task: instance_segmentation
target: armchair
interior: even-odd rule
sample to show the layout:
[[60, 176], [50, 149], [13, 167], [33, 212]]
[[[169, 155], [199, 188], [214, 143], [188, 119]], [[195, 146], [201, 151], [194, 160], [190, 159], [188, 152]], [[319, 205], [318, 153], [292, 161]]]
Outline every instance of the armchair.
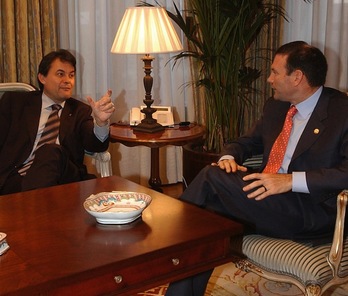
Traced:
[[[97, 172], [101, 175], [101, 177], [111, 176], [112, 174], [111, 160], [111, 156], [109, 152], [107, 151], [103, 151], [105, 152], [96, 153], [86, 152], [86, 156], [87, 155], [93, 158], [92, 162], [96, 167]], [[11, 82], [7, 83], [0, 83], [0, 100], [4, 92], [11, 91], [34, 91], [37, 89], [30, 85], [30, 84], [18, 82]]]
[[240, 256], [233, 257], [233, 260], [238, 268], [247, 272], [252, 272], [267, 279], [274, 281], [293, 284], [299, 287], [302, 292], [307, 296], [319, 296], [332, 286], [342, 284], [348, 281], [348, 240], [344, 235], [344, 230], [346, 207], [348, 199], [348, 190], [344, 190], [337, 196], [337, 210], [336, 223], [332, 243], [322, 245], [314, 246], [309, 243], [301, 243], [283, 239], [276, 239], [259, 235], [245, 235], [240, 242], [234, 242], [233, 247], [234, 251], [241, 252]]

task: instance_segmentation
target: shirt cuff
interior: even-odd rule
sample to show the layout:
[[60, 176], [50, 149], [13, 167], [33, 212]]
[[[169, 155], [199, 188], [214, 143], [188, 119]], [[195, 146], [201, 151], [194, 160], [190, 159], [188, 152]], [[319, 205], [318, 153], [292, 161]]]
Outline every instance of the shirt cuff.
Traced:
[[94, 133], [97, 138], [102, 142], [103, 142], [108, 138], [109, 134], [109, 123], [104, 126], [98, 126], [96, 122], [94, 122]]
[[292, 172], [292, 190], [293, 192], [304, 193], [309, 193], [309, 191], [306, 180], [306, 173], [304, 172]]
[[218, 162], [226, 159], [228, 160], [232, 160], [235, 158], [233, 156], [229, 155], [223, 155], [218, 161]]

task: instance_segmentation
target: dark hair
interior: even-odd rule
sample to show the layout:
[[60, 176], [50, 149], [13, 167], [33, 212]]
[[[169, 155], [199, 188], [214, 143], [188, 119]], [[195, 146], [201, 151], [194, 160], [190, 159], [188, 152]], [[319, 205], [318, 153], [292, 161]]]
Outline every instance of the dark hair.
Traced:
[[[53, 51], [44, 56], [39, 65], [38, 73], [39, 73], [46, 77], [48, 73], [53, 62], [57, 59], [58, 59], [63, 62], [67, 62], [73, 66], [75, 71], [76, 71], [76, 59], [72, 53], [71, 54], [68, 50], [62, 49], [60, 49], [56, 51]], [[38, 80], [39, 85], [41, 92], [43, 89], [43, 84]]]
[[323, 85], [325, 84], [327, 72], [328, 68], [327, 61], [324, 55], [319, 49], [315, 47], [310, 45], [303, 41], [295, 41], [283, 45], [276, 51], [276, 55], [287, 55], [287, 74], [290, 75], [293, 71], [297, 70], [301, 70], [305, 75], [310, 86], [314, 87]]

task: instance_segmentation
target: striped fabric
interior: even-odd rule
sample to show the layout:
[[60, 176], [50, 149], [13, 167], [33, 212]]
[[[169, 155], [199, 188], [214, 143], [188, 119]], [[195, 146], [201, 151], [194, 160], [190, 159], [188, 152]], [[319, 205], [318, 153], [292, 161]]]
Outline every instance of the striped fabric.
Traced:
[[[276, 273], [288, 275], [292, 276], [296, 278], [305, 285], [309, 283], [316, 283], [323, 287], [332, 277], [332, 272], [327, 261], [326, 257], [329, 253], [331, 244], [320, 245], [314, 247], [310, 244], [294, 242], [290, 240], [280, 239], [274, 239], [258, 235], [247, 235], [243, 237], [242, 248], [242, 252], [248, 259], [252, 263], [266, 270]], [[342, 262], [339, 272], [339, 276], [343, 277], [348, 275], [348, 239], [345, 240], [343, 253]], [[233, 248], [241, 249], [237, 245]]]
[[245, 166], [250, 169], [257, 170], [261, 166], [263, 158], [263, 155], [256, 155], [252, 157], [247, 159], [243, 164], [243, 166]]

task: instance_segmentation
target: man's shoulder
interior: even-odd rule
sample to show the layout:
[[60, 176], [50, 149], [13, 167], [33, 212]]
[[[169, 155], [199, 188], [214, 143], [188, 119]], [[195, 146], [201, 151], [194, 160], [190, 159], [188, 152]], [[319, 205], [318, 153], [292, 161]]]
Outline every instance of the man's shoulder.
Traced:
[[270, 97], [265, 103], [264, 107], [264, 111], [266, 112], [269, 111], [273, 113], [277, 112], [281, 112], [283, 111], [287, 112], [290, 106], [290, 103], [288, 102], [277, 100], [272, 97]]
[[39, 101], [41, 98], [41, 92], [37, 91], [28, 91], [30, 92], [24, 91], [6, 91], [8, 92], [4, 92], [0, 99], [4, 104], [16, 104], [14, 105], [22, 104], [26, 104], [34, 102], [35, 102], [36, 97]]
[[343, 102], [346, 101], [348, 101], [347, 99], [348, 99], [347, 93], [343, 92], [340, 91], [334, 88], [328, 87], [324, 87], [323, 89], [322, 96], [325, 96], [331, 99], [343, 100]]

